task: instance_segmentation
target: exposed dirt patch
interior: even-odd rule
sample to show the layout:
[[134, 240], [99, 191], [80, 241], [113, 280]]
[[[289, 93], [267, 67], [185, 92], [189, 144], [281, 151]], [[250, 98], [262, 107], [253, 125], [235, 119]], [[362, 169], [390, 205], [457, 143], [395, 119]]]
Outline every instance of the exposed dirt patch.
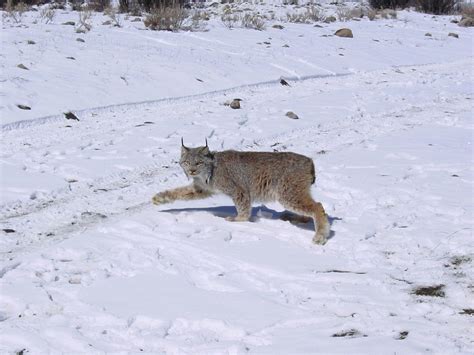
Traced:
[[448, 267], [451, 266], [455, 267], [455, 268], [464, 264], [470, 263], [472, 260], [473, 259], [469, 256], [465, 255], [460, 255], [462, 256], [453, 256], [450, 260], [450, 264], [445, 265]]
[[444, 291], [445, 285], [441, 284], [440, 285], [426, 286], [419, 286], [414, 288], [411, 293], [416, 295], [419, 296], [440, 297], [445, 297], [445, 293]]
[[342, 270], [334, 269], [330, 269], [332, 270], [318, 271], [313, 271], [316, 273], [346, 273], [362, 275], [367, 273], [366, 272], [356, 271]]
[[332, 335], [332, 337], [367, 337], [367, 335], [362, 333], [356, 329], [351, 329], [349, 330], [344, 330], [339, 332]]
[[458, 313], [460, 314], [469, 315], [473, 316], [474, 314], [474, 309], [463, 309], [463, 311], [461, 312]]

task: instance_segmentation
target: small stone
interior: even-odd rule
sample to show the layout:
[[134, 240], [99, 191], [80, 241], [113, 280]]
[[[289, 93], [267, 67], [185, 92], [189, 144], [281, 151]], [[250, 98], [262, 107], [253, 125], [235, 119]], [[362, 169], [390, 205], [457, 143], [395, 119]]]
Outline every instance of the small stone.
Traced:
[[230, 103], [230, 107], [233, 109], [239, 109], [241, 108], [240, 103], [241, 100], [239, 99], [235, 99]]
[[339, 37], [349, 38], [353, 38], [353, 34], [351, 30], [347, 28], [343, 28], [338, 30], [334, 33], [334, 34]]
[[448, 36], [456, 38], [459, 38], [459, 35], [456, 33], [450, 32], [448, 35]]
[[75, 22], [73, 21], [68, 21], [61, 24], [64, 25], [75, 26]]
[[470, 18], [469, 17], [465, 18], [462, 18], [460, 22], [459, 20], [458, 26], [465, 27], [473, 27], [474, 25], [474, 18]]
[[76, 38], [76, 41], [84, 43], [86, 41], [84, 39], [80, 38]]
[[292, 111], [288, 111], [286, 114], [286, 116], [292, 119], [299, 119], [298, 115], [297, 115], [293, 112]]
[[68, 282], [70, 283], [68, 284], [81, 284], [81, 278], [79, 277], [74, 277], [70, 278]]
[[19, 104], [16, 105], [16, 106], [21, 109], [24, 110], [31, 110], [31, 107], [25, 105]]
[[401, 340], [405, 339], [408, 336], [409, 332], [407, 331], [401, 331], [396, 339]]
[[279, 24], [276, 24], [272, 26], [273, 28], [282, 30], [283, 28], [284, 30], [284, 26]]
[[26, 70], [30, 70], [25, 66], [26, 65], [20, 64], [16, 66], [18, 67], [18, 68]]
[[70, 120], [74, 120], [79, 121], [79, 118], [73, 113], [69, 111], [69, 112], [64, 113], [66, 119]]
[[431, 37], [432, 37], [432, 34], [428, 32], [424, 34], [426, 35], [424, 36]]

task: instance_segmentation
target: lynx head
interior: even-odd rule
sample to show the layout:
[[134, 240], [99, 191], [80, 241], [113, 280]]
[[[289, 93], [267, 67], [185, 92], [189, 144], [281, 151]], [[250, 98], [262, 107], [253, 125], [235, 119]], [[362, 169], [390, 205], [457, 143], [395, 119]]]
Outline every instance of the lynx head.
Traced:
[[213, 169], [214, 158], [213, 153], [209, 150], [206, 139], [206, 146], [191, 148], [185, 146], [182, 139], [181, 155], [180, 160], [180, 165], [183, 169], [185, 173], [188, 178], [199, 179], [207, 184], [211, 178]]

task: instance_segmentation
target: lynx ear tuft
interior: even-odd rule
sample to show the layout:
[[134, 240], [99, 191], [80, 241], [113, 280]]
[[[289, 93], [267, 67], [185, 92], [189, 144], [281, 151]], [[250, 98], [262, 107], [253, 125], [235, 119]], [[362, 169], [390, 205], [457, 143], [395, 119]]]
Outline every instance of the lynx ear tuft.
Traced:
[[182, 149], [183, 153], [185, 151], [189, 151], [190, 148], [189, 148], [184, 145], [183, 136], [181, 139]]

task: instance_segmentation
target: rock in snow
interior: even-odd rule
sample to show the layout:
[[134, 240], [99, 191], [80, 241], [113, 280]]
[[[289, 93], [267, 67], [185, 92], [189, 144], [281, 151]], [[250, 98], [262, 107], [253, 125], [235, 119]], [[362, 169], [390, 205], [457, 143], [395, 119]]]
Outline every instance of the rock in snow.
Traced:
[[351, 30], [347, 28], [343, 28], [338, 30], [337, 30], [334, 34], [339, 37], [353, 38], [353, 35], [352, 30]]

